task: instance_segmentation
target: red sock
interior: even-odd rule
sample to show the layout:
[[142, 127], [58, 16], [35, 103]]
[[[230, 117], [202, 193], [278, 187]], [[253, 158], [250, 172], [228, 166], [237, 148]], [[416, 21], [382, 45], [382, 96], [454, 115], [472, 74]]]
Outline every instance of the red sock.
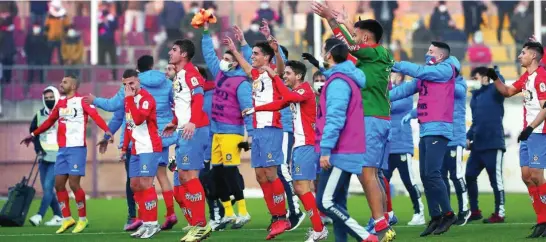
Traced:
[[80, 189], [74, 192], [76, 202], [78, 210], [79, 217], [86, 217], [86, 198], [84, 190], [81, 187]]
[[537, 216], [537, 223], [538, 221], [538, 217], [540, 213], [541, 209], [540, 210], [541, 206], [539, 204], [540, 199], [538, 193], [539, 195], [539, 188], [535, 186], [529, 186], [528, 189], [529, 194], [532, 201], [532, 203], [535, 213]]
[[187, 205], [190, 209], [192, 220], [192, 225], [195, 226], [197, 225], [204, 226], [207, 224], [205, 214], [205, 195], [204, 188], [198, 178], [194, 178], [184, 184], [184, 188], [186, 191], [185, 197], [188, 205]]
[[133, 191], [134, 197], [133, 195], [136, 204], [137, 206], [137, 219], [142, 220], [143, 215], [143, 211], [142, 210], [143, 206], [141, 206], [141, 202], [140, 202], [142, 198], [141, 191]]
[[166, 211], [166, 216], [169, 216], [174, 215], [174, 211], [173, 194], [173, 190], [168, 191], [162, 192], [164, 201], [165, 202], [167, 213]]
[[276, 178], [272, 183], [272, 187], [273, 197], [272, 195], [273, 206], [274, 210], [272, 214], [278, 216], [285, 216], [287, 212], [286, 207], [284, 186], [279, 178]]
[[174, 195], [175, 199], [183, 211], [183, 213], [186, 219], [190, 225], [192, 224], [190, 214], [188, 208], [186, 204], [185, 197], [185, 190], [183, 186], [182, 185], [180, 186], [175, 186], [174, 189]]
[[[391, 212], [392, 210], [392, 203], [390, 189], [390, 185], [388, 179], [384, 176], [383, 175], [383, 180], [385, 185], [386, 199], [387, 208], [387, 212]], [[388, 219], [388, 216], [387, 217]]]
[[322, 231], [324, 226], [321, 220], [321, 218], [318, 210], [317, 207], [315, 198], [311, 192], [309, 192], [299, 197], [300, 198], [304, 207], [308, 214], [309, 214], [313, 229], [316, 232], [320, 232]]
[[62, 215], [64, 218], [71, 217], [71, 215], [69, 203], [69, 198], [67, 190], [63, 190], [65, 191], [57, 191], [57, 197], [61, 211], [62, 211]]
[[267, 206], [270, 213], [273, 214], [273, 196], [272, 187], [272, 183], [266, 182], [267, 183], [262, 183], [260, 184], [262, 191], [264, 195], [264, 199], [266, 203], [266, 207]]
[[143, 215], [143, 221], [146, 222], [152, 222], [157, 221], [158, 214], [157, 209], [157, 194], [154, 187], [152, 186], [142, 192], [141, 204], [143, 205], [143, 209], [142, 209], [145, 215], [144, 217]]
[[546, 203], [545, 205], [546, 197], [546, 183], [541, 185], [538, 188], [537, 197], [539, 198], [538, 201], [540, 209], [540, 211], [537, 218], [537, 223], [545, 223], [546, 221]]

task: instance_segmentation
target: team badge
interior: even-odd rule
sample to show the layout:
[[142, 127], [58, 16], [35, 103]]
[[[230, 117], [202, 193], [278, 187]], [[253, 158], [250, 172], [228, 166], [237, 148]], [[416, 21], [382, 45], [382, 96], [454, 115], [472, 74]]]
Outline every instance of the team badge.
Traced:
[[407, 158], [406, 155], [400, 155], [401, 161], [404, 162], [408, 159]]
[[188, 163], [189, 158], [187, 155], [183, 157], [183, 163]]
[[546, 92], [546, 84], [544, 83], [540, 83], [539, 88], [541, 92]]
[[533, 158], [533, 159], [535, 162], [539, 160], [539, 159], [538, 155], [534, 155]]
[[296, 174], [300, 174], [301, 172], [301, 168], [298, 164], [295, 168], [295, 172]]
[[144, 101], [142, 105], [142, 109], [148, 109], [149, 107], [149, 102], [148, 101]]
[[268, 159], [272, 159], [272, 153], [268, 153], [267, 155]]
[[195, 86], [199, 85], [199, 82], [197, 78], [195, 77], [193, 77], [190, 79], [192, 86], [196, 87]]
[[305, 92], [305, 90], [303, 89], [298, 89], [297, 92], [298, 94], [303, 95]]
[[226, 160], [229, 161], [233, 160], [232, 159], [232, 155], [231, 154], [227, 154], [226, 156]]
[[546, 195], [541, 195], [540, 198], [541, 202], [544, 204], [546, 204]]
[[143, 165], [142, 168], [142, 170], [147, 170], [147, 166], [145, 165]]
[[451, 156], [452, 157], [456, 157], [456, 151], [455, 150], [451, 150], [450, 154]]
[[75, 169], [77, 169], [78, 168], [77, 164], [74, 164], [73, 167]]

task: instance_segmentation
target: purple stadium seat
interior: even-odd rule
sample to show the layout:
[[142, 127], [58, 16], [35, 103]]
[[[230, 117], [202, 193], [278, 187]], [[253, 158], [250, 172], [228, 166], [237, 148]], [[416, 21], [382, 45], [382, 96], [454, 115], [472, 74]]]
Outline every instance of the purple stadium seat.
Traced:
[[108, 98], [112, 97], [118, 92], [120, 88], [120, 84], [118, 82], [117, 84], [111, 83], [102, 83], [101, 86], [100, 91], [97, 96]]
[[14, 39], [16, 47], [24, 47], [25, 42], [26, 40], [26, 36], [24, 31], [20, 30], [15, 30], [14, 33]]
[[123, 65], [128, 64], [127, 49], [123, 48], [122, 50], [121, 48], [120, 54], [118, 56], [117, 61], [117, 65]]
[[24, 87], [22, 84], [18, 84], [12, 83], [13, 84], [8, 84], [3, 86], [2, 88], [3, 94], [3, 99], [11, 101], [20, 101], [25, 99], [24, 91]]
[[112, 71], [111, 69], [103, 67], [99, 67], [92, 69], [92, 74], [91, 78], [96, 82], [108, 82], [113, 80]]
[[147, 49], [135, 49], [134, 51], [134, 55], [135, 59], [137, 59], [144, 55], [152, 55], [152, 54], [151, 50]]
[[95, 84], [93, 83], [81, 83], [79, 88], [78, 89], [78, 93], [81, 95], [86, 95], [90, 93], [95, 93]]
[[229, 16], [222, 16], [218, 18], [221, 25], [221, 32], [227, 32], [231, 27], [230, 23]]
[[88, 16], [74, 16], [73, 19], [73, 23], [76, 29], [82, 32], [89, 32], [90, 28], [90, 17]]
[[135, 46], [144, 46], [145, 44], [144, 37], [143, 33], [139, 33], [133, 32], [135, 33], [128, 33], [126, 37], [126, 45]]
[[65, 75], [64, 71], [60, 69], [54, 69], [50, 70], [47, 70], [46, 73], [46, 82], [51, 82], [56, 83], [60, 82]]
[[146, 15], [145, 26], [146, 31], [157, 32], [159, 28], [158, 19], [157, 15]]
[[47, 86], [50, 86], [47, 84], [31, 84], [28, 93], [28, 98], [32, 99], [36, 99], [40, 100], [42, 99], [43, 91]]
[[[29, 75], [29, 71], [27, 70], [14, 70], [12, 73], [12, 80], [15, 80], [24, 83], [26, 83], [28, 79]], [[38, 80], [38, 77], [35, 77], [35, 80]]]
[[90, 43], [91, 35], [90, 31], [86, 30], [88, 31], [82, 31], [80, 32], [81, 34], [82, 39], [84, 43], [85, 48], [86, 47], [90, 46]]

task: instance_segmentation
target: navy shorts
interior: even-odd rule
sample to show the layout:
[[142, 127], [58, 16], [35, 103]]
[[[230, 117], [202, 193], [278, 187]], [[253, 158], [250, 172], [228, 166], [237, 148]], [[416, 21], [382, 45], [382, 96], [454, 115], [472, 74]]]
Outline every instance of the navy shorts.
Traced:
[[272, 127], [266, 127], [262, 128], [254, 129], [253, 133], [251, 149], [251, 164], [252, 168], [261, 167], [266, 167], [277, 166], [283, 164], [284, 160], [284, 155], [282, 150], [283, 136], [283, 130], [278, 128]]
[[317, 166], [319, 161], [320, 155], [315, 152], [315, 147], [310, 145], [301, 146], [297, 147], [293, 150], [292, 167], [292, 176], [293, 180], [315, 180], [317, 175]]
[[83, 146], [81, 147], [63, 147], [58, 150], [54, 169], [55, 171], [55, 175], [64, 175], [85, 176], [86, 168], [87, 148]]

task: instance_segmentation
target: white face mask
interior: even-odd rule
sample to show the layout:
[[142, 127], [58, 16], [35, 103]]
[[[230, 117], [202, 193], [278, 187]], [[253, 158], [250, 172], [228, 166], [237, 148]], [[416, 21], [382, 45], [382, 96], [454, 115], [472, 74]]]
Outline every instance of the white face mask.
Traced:
[[74, 29], [69, 29], [67, 33], [67, 34], [69, 37], [73, 37], [76, 36], [77, 33], [76, 32]]
[[41, 28], [39, 27], [33, 27], [33, 33], [35, 34], [39, 34], [41, 30]]
[[320, 88], [324, 86], [325, 82], [315, 82], [314, 81], [313, 86], [316, 91], [319, 91]]
[[256, 24], [252, 24], [250, 27], [250, 30], [254, 32], [258, 32], [260, 27], [260, 26]]
[[389, 48], [393, 51], [397, 51], [398, 49], [398, 45], [393, 43], [392, 42], [389, 46]]
[[268, 9], [269, 8], [269, 4], [266, 2], [264, 2], [260, 4], [260, 8], [263, 9]]
[[233, 64], [227, 61], [223, 60], [221, 60], [219, 64], [219, 67], [221, 71], [226, 72], [230, 70], [231, 70], [232, 66], [233, 66]]
[[521, 13], [524, 13], [527, 9], [527, 7], [522, 5], [521, 5], [517, 7], [517, 11]]
[[447, 6], [443, 5], [440, 5], [438, 8], [440, 12], [446, 12], [447, 10]]
[[195, 7], [191, 9], [191, 12], [195, 14], [199, 12], [199, 8], [197, 7]]

